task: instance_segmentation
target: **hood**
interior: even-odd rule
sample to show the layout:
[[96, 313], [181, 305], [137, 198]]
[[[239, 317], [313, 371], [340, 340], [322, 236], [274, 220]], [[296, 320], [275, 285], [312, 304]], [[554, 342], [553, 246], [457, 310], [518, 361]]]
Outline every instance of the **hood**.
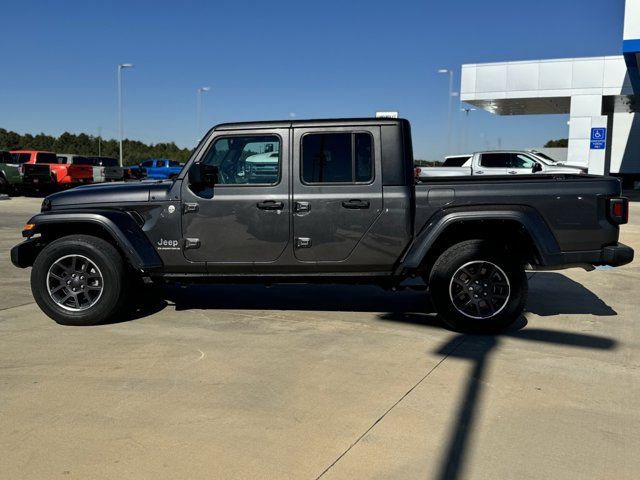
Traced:
[[582, 172], [586, 173], [588, 169], [587, 167], [575, 165], [569, 165], [560, 163], [553, 165], [549, 166], [545, 171], [551, 173], [578, 173]]
[[55, 193], [46, 197], [45, 202], [53, 208], [58, 207], [81, 207], [86, 205], [140, 202], [169, 200], [169, 192], [174, 183], [173, 181], [155, 181], [153, 182], [125, 182], [103, 183], [76, 187], [66, 191]]

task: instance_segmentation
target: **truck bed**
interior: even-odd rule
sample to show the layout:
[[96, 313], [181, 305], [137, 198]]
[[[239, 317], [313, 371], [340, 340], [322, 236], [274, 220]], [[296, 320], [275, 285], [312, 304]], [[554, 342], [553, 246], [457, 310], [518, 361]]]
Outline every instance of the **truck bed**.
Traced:
[[415, 185], [416, 207], [414, 230], [416, 236], [433, 221], [435, 216], [457, 208], [490, 205], [497, 210], [502, 205], [516, 206], [536, 212], [552, 230], [562, 251], [596, 250], [617, 242], [619, 227], [603, 220], [606, 198], [620, 196], [621, 190], [620, 182], [617, 178], [586, 175], [536, 175], [501, 176], [433, 177], [427, 182], [420, 182]]

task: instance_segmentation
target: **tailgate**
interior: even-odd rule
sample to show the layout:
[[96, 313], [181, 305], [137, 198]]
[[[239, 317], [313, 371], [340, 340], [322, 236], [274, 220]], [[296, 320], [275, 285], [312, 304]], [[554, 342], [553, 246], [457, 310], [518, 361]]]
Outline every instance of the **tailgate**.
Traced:
[[50, 168], [48, 164], [23, 164], [23, 182], [29, 184], [43, 184], [52, 183], [53, 181]]
[[91, 182], [93, 179], [93, 167], [90, 165], [75, 165], [73, 164], [68, 166], [68, 176], [71, 177], [72, 181], [83, 182]]

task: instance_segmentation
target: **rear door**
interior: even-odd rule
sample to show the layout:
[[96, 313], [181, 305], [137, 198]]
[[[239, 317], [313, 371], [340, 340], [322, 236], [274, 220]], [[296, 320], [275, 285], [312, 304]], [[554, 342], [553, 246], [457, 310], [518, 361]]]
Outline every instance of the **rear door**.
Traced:
[[479, 163], [479, 167], [475, 169], [473, 173], [479, 175], [506, 175], [511, 161], [511, 153], [495, 152], [493, 153], [484, 153], [480, 155]]
[[381, 212], [383, 203], [382, 194], [380, 139], [380, 129], [377, 125], [366, 127], [298, 128], [294, 130], [293, 178], [293, 223], [294, 249], [296, 260], [303, 262], [342, 262], [347, 260]]

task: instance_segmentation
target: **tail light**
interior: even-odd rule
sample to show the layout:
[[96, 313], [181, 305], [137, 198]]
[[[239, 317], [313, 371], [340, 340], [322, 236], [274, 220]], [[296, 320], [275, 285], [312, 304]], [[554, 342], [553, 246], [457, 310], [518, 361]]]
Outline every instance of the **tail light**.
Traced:
[[415, 167], [414, 170], [414, 176], [417, 181], [420, 177], [421, 171], [422, 171], [420, 167]]
[[609, 218], [612, 223], [620, 225], [628, 223], [629, 217], [629, 199], [624, 197], [615, 198], [609, 199], [609, 206], [608, 210], [609, 214]]

